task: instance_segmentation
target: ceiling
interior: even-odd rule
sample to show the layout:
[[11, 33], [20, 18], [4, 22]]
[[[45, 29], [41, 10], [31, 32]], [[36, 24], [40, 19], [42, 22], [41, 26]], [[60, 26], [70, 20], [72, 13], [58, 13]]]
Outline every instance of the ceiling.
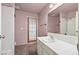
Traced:
[[16, 4], [16, 9], [20, 9], [28, 12], [39, 13], [40, 13], [41, 10], [46, 6], [47, 6], [48, 3], [16, 3], [15, 6]]

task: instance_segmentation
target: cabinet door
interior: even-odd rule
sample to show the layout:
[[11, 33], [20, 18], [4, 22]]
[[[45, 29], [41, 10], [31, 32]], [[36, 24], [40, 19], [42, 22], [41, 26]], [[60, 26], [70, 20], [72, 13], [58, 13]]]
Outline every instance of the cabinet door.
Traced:
[[41, 55], [56, 55], [56, 53], [44, 44], [42, 42], [38, 40], [37, 39], [37, 44], [38, 54]]
[[39, 40], [37, 40], [37, 51], [38, 55], [42, 55], [42, 51], [41, 44]]
[[42, 55], [48, 55], [48, 54], [43, 48], [42, 53]]
[[37, 51], [38, 55], [42, 55], [42, 49], [40, 45], [36, 45], [39, 47], [37, 47]]

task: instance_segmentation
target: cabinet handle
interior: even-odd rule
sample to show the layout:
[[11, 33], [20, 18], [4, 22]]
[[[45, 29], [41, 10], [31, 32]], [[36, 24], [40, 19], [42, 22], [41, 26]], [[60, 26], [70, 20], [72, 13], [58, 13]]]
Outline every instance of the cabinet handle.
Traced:
[[0, 35], [0, 39], [4, 39], [6, 37], [4, 35]]
[[77, 29], [76, 32], [79, 32]]

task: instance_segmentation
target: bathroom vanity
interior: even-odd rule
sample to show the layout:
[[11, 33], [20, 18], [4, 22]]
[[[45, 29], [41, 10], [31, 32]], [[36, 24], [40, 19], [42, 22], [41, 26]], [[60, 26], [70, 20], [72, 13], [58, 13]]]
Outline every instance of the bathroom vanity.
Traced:
[[[54, 37], [55, 38], [51, 38], [50, 36], [47, 36], [43, 37], [38, 37], [37, 43], [37, 47], [38, 55], [78, 55], [78, 53], [76, 45], [71, 44], [66, 42], [62, 40], [57, 39]], [[58, 35], [60, 35], [59, 33]], [[53, 32], [53, 34], [54, 34], [54, 33]], [[62, 38], [61, 37], [61, 39], [62, 39]]]
[[52, 50], [47, 44], [48, 43], [43, 40], [48, 37], [39, 37], [37, 41], [37, 51], [38, 55], [56, 55], [57, 53]]
[[[48, 36], [42, 37], [38, 37], [38, 43], [37, 43], [39, 47], [38, 48], [38, 54], [42, 54], [51, 55], [51, 54], [54, 55], [78, 55], [77, 45], [78, 43], [78, 19], [79, 21], [78, 16], [78, 5], [74, 3], [72, 4], [63, 4], [59, 7], [54, 10], [51, 11], [48, 15], [48, 23], [46, 24], [48, 24], [47, 28], [49, 28], [47, 30]], [[51, 34], [52, 35], [49, 35], [49, 31]]]

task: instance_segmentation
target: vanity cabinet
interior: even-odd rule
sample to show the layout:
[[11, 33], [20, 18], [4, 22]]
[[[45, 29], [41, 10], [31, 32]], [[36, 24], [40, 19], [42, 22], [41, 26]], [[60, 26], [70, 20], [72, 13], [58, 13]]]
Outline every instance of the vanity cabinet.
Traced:
[[39, 40], [37, 40], [37, 51], [38, 55], [57, 55], [55, 52], [42, 42]]

